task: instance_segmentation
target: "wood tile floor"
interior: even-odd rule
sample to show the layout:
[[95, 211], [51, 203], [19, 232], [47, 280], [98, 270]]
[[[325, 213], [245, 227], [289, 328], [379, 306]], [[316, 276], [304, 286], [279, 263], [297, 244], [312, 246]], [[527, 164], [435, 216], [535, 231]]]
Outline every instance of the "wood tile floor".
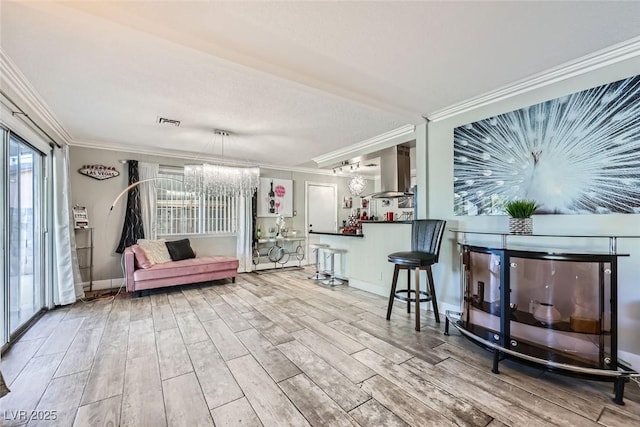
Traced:
[[55, 410], [56, 420], [32, 420], [27, 425], [94, 426], [307, 426], [427, 426], [431, 425], [514, 426], [558, 425], [567, 426], [640, 425], [640, 394], [635, 383], [628, 384], [624, 408], [611, 403], [611, 384], [572, 379], [504, 361], [500, 375], [490, 374], [491, 355], [458, 335], [445, 337], [431, 316], [423, 316], [423, 331], [413, 331], [413, 319], [398, 302], [390, 323], [385, 320], [387, 299], [344, 286], [327, 288], [305, 279], [312, 272], [299, 270], [259, 275], [242, 274], [236, 284], [210, 284], [158, 292], [151, 296], [81, 303], [49, 312], [3, 356], [2, 371], [13, 392], [0, 401], [0, 425], [25, 425], [16, 409], [43, 417]]

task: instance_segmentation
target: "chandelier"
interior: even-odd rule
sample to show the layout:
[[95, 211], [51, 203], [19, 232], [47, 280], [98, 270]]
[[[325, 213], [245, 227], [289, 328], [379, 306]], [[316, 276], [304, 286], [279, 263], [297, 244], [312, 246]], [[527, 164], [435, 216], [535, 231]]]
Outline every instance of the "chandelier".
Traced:
[[[251, 195], [256, 192], [259, 184], [259, 168], [255, 167], [235, 167], [204, 163], [200, 165], [185, 165], [184, 170], [184, 182], [186, 191], [213, 196]], [[215, 134], [222, 136], [222, 146], [224, 151], [224, 136], [229, 136], [230, 132], [221, 130], [215, 130]]]
[[348, 187], [352, 195], [357, 196], [358, 196], [364, 191], [366, 187], [366, 182], [362, 175], [358, 175], [354, 177], [353, 177], [349, 183]]

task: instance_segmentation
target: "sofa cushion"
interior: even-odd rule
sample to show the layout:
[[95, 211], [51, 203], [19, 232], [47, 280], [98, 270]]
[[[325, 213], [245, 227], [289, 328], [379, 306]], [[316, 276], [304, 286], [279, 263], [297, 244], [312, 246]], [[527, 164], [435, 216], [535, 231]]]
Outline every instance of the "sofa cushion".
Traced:
[[154, 263], [150, 261], [145, 252], [143, 248], [136, 244], [131, 247], [132, 250], [135, 256], [135, 261], [136, 259], [137, 264], [140, 268], [145, 269], [152, 267]]
[[166, 246], [171, 257], [172, 261], [178, 261], [188, 259], [195, 258], [195, 254], [190, 245], [189, 239], [181, 239], [183, 240], [171, 241], [166, 242]]
[[164, 239], [158, 240], [138, 239], [137, 244], [144, 250], [146, 254], [148, 259], [154, 264], [164, 263], [172, 261], [165, 243], [166, 242]]
[[139, 281], [150, 280], [207, 273], [228, 270], [237, 270], [239, 263], [237, 258], [222, 256], [214, 256], [210, 257], [196, 258], [157, 264], [147, 269], [142, 269], [134, 271], [134, 280]]

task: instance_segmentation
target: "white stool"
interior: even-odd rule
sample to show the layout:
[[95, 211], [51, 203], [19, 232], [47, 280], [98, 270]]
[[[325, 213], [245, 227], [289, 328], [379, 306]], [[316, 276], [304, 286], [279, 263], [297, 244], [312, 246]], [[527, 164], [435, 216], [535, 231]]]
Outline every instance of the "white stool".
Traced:
[[319, 243], [309, 244], [309, 248], [314, 250], [315, 254], [315, 262], [316, 270], [314, 275], [308, 278], [314, 280], [321, 280], [326, 278], [328, 276], [324, 273], [320, 273], [319, 268], [319, 254], [320, 250], [329, 248], [330, 245], [326, 244]]
[[347, 252], [347, 249], [331, 248], [324, 248], [325, 252], [331, 256], [331, 268], [330, 272], [331, 276], [328, 280], [325, 280], [321, 283], [328, 285], [335, 286], [333, 285], [338, 285], [343, 283], [342, 281], [335, 278], [335, 254], [342, 254]]

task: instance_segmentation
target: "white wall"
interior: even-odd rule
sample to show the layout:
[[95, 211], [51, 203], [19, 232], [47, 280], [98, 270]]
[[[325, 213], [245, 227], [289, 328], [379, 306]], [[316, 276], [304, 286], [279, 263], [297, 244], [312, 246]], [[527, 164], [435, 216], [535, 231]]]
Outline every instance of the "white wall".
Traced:
[[[194, 161], [165, 157], [80, 147], [71, 147], [70, 154], [72, 203], [87, 207], [90, 222], [94, 230], [94, 281], [119, 278], [123, 277], [121, 266], [121, 255], [114, 253], [121, 235], [126, 204], [126, 197], [122, 197], [111, 213], [109, 209], [118, 194], [128, 185], [128, 166], [119, 162], [121, 160], [134, 160], [157, 163], [170, 166], [180, 166]], [[294, 207], [298, 215], [292, 219], [287, 219], [288, 226], [304, 231], [304, 202], [305, 180], [317, 182], [337, 183], [339, 200], [348, 193], [348, 183], [350, 178], [308, 173], [294, 172], [270, 169], [261, 169], [261, 176], [294, 180]], [[236, 255], [236, 236], [213, 237], [209, 236], [188, 236], [198, 255]], [[117, 177], [101, 181], [82, 175], [77, 172], [85, 164], [100, 164], [115, 167], [121, 174]], [[275, 218], [259, 218], [258, 222], [264, 231], [270, 224], [275, 226]], [[349, 210], [341, 209], [337, 206], [340, 221], [348, 216]]]
[[[427, 200], [427, 214], [422, 217], [447, 219], [449, 228], [457, 225], [468, 229], [507, 230], [507, 218], [503, 216], [493, 216], [477, 217], [453, 216], [453, 131], [455, 127], [600, 85], [635, 75], [640, 73], [640, 57], [572, 78], [558, 83], [460, 114], [449, 119], [424, 125], [427, 129], [426, 140], [418, 138], [418, 174], [426, 177], [427, 186], [424, 190], [420, 189], [420, 196]], [[619, 265], [619, 308], [618, 333], [621, 356], [631, 362], [636, 369], [640, 369], [640, 298], [638, 279], [640, 275], [640, 239], [622, 239], [618, 244], [618, 253], [630, 253], [630, 257], [621, 258]], [[584, 233], [626, 235], [640, 235], [640, 215], [552, 215], [534, 216], [534, 232], [565, 233]], [[439, 300], [445, 303], [459, 305], [460, 291], [458, 268], [459, 260], [453, 233], [447, 233], [443, 246], [439, 264], [434, 271]], [[609, 250], [606, 238], [596, 242], [586, 239], [568, 239], [554, 244], [558, 246], [589, 250]]]
[[[305, 223], [305, 181], [320, 183], [337, 184], [338, 198], [338, 206], [336, 206], [338, 216], [338, 227], [349, 217], [351, 210], [341, 208], [342, 200], [344, 196], [350, 196], [348, 185], [351, 179], [349, 176], [342, 176], [324, 175], [280, 170], [261, 168], [260, 173], [262, 177], [282, 179], [290, 179], [294, 181], [293, 196], [293, 209], [298, 213], [295, 217], [285, 219], [288, 228], [298, 230], [298, 235], [304, 235], [306, 230]], [[259, 218], [257, 220], [257, 224], [264, 233], [271, 227], [275, 227], [275, 222], [276, 218]], [[367, 189], [365, 192], [373, 191], [374, 183], [372, 180], [367, 180]], [[359, 197], [353, 196], [353, 207], [359, 207]]]

